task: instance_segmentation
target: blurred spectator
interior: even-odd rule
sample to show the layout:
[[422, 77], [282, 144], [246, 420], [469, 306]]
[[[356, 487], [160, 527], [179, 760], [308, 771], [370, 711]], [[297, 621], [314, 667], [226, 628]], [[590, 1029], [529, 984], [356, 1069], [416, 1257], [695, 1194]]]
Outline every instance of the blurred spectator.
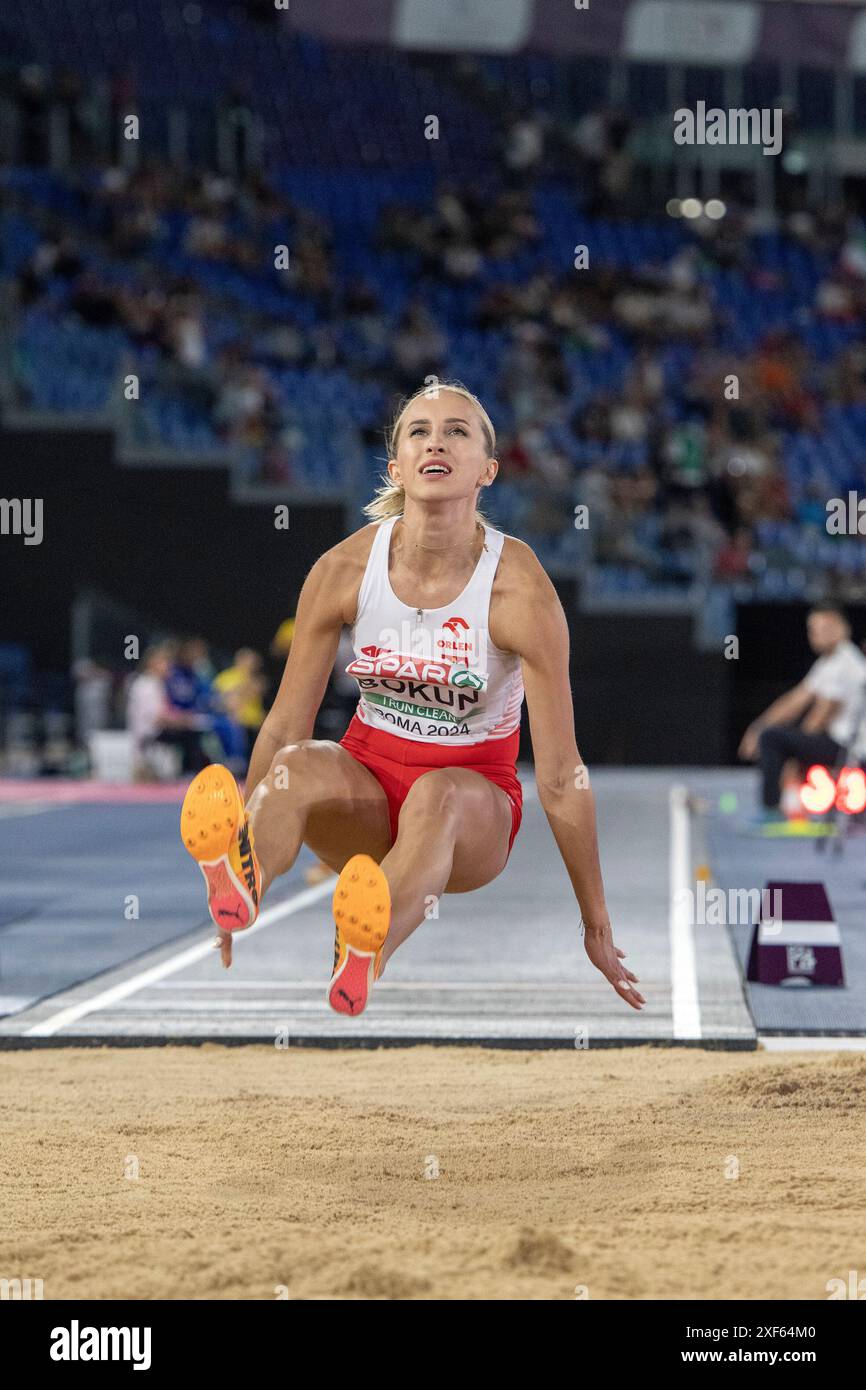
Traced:
[[249, 732], [242, 720], [244, 695], [240, 688], [225, 690], [215, 696], [212, 723], [213, 733], [219, 744], [219, 758], [237, 777], [245, 776], [251, 748]]
[[56, 276], [66, 279], [74, 278], [83, 270], [83, 262], [73, 237], [69, 235], [48, 237], [40, 243], [18, 275], [19, 301], [24, 307], [37, 300], [45, 292], [52, 277]]
[[272, 655], [282, 659], [287, 658], [290, 651], [295, 629], [295, 617], [293, 616], [284, 620], [280, 625], [272, 640], [270, 650]]
[[169, 643], [147, 649], [142, 658], [142, 670], [129, 683], [126, 699], [126, 725], [133, 737], [136, 771], [139, 776], [153, 774], [164, 765], [151, 756], [154, 745], [159, 744], [176, 748], [180, 755], [181, 771], [197, 772], [207, 764], [208, 759], [201, 749], [200, 734], [202, 726], [201, 717], [190, 710], [177, 708], [170, 701], [167, 692], [167, 682], [172, 670], [174, 651]]
[[751, 539], [749, 529], [739, 526], [732, 537], [728, 537], [722, 544], [716, 556], [714, 571], [714, 577], [719, 581], [725, 583], [734, 583], [748, 578], [751, 555]]
[[221, 697], [232, 695], [237, 719], [246, 731], [250, 739], [254, 738], [264, 719], [265, 714], [262, 698], [266, 687], [261, 654], [250, 648], [242, 648], [235, 652], [233, 665], [217, 675], [213, 682], [213, 690]]
[[26, 165], [39, 166], [47, 163], [49, 144], [49, 74], [37, 64], [31, 64], [21, 68], [16, 95], [16, 103], [20, 125], [19, 145], [21, 162]]
[[391, 344], [396, 381], [399, 390], [407, 392], [412, 390], [429, 375], [444, 376], [446, 342], [445, 337], [436, 326], [426, 308], [419, 299], [408, 306], [402, 315]]
[[173, 709], [205, 715], [210, 712], [210, 685], [211, 679], [206, 643], [200, 638], [187, 638], [180, 644], [174, 661], [165, 679], [166, 696]]
[[520, 180], [536, 171], [541, 163], [544, 151], [544, 135], [541, 121], [537, 115], [527, 111], [511, 121], [506, 131], [503, 154], [506, 171]]
[[94, 661], [85, 658], [76, 661], [73, 665], [75, 727], [76, 741], [83, 748], [88, 748], [90, 734], [110, 728], [112, 723], [113, 678], [111, 672]]

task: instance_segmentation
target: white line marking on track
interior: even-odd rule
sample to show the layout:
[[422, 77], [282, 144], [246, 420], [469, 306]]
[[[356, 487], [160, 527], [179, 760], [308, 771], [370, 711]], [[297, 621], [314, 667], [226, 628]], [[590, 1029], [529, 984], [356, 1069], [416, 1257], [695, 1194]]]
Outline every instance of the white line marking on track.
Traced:
[[835, 1037], [824, 1035], [819, 1036], [805, 1035], [768, 1036], [758, 1034], [757, 1041], [759, 1045], [770, 1051], [866, 1051], [866, 1037]]
[[671, 977], [671, 1002], [674, 1038], [700, 1039], [702, 1035], [693, 928], [689, 906], [690, 869], [689, 818], [686, 788], [678, 783], [670, 788], [669, 797], [670, 819], [670, 919]]
[[[154, 966], [138, 972], [126, 980], [64, 1009], [26, 1030], [23, 1036], [51, 1036], [82, 1017], [97, 1010], [109, 1007], [132, 994], [204, 958], [214, 948], [212, 935], [207, 941], [188, 948]], [[322, 898], [333, 893], [334, 882], [326, 882], [312, 887], [283, 902], [263, 911], [254, 925], [240, 934], [246, 938], [276, 921], [309, 907]]]
[[34, 804], [14, 803], [16, 804], [0, 804], [0, 818], [13, 818], [43, 814], [49, 812], [64, 809], [64, 804], [44, 804], [40, 803]]

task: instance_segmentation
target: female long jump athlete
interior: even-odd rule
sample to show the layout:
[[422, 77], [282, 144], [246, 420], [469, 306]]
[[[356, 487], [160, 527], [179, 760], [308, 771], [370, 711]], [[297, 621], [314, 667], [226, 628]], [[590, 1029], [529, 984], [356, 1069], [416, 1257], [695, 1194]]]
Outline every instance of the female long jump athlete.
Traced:
[[[502, 873], [520, 823], [523, 797], [515, 768], [524, 688], [528, 704], [538, 794], [581, 908], [586, 954], [628, 1004], [639, 1010], [645, 1002], [614, 944], [599, 866], [594, 801], [575, 741], [568, 663], [568, 625], [554, 588], [529, 545], [488, 526], [476, 502], [498, 473], [493, 425], [479, 400], [456, 382], [417, 391], [400, 409], [389, 434], [388, 480], [365, 510], [374, 520], [322, 555], [307, 576], [298, 605], [294, 638], [277, 696], [255, 742], [248, 773], [246, 809], [235, 779], [217, 764], [197, 775], [186, 794], [181, 819], [182, 841], [202, 868], [225, 967], [232, 963], [232, 932], [252, 925], [268, 885], [293, 865], [303, 842], [339, 874], [333, 899], [337, 941], [328, 1000], [336, 1012], [359, 1015], [388, 959], [424, 919], [441, 894], [478, 890]], [[347, 669], [358, 681], [361, 699], [340, 743], [311, 738], [344, 623], [352, 627], [355, 659]]]

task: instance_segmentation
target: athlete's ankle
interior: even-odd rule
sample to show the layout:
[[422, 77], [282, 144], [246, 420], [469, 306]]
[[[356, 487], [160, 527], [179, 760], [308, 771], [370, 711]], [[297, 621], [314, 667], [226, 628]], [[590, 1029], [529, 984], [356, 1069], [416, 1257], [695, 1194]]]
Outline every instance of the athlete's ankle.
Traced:
[[276, 863], [273, 854], [266, 854], [264, 859], [256, 844], [255, 853], [260, 876], [259, 899], [260, 903], [269, 887], [280, 877], [289, 871], [292, 865], [283, 865]]

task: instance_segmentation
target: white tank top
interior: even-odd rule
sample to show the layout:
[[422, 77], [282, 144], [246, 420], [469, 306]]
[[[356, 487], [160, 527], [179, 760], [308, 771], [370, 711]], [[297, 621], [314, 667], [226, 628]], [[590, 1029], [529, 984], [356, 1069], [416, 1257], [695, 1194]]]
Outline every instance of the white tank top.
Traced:
[[436, 609], [414, 609], [397, 598], [390, 585], [388, 566], [391, 535], [398, 516], [379, 523], [360, 589], [352, 639], [355, 656], [345, 670], [358, 681], [360, 697], [355, 714], [362, 723], [409, 740], [452, 746], [471, 745], [504, 739], [518, 729], [524, 692], [520, 659], [516, 654], [503, 652], [490, 641], [488, 626], [490, 597], [505, 534], [485, 525], [485, 547], [467, 586], [451, 603]]

